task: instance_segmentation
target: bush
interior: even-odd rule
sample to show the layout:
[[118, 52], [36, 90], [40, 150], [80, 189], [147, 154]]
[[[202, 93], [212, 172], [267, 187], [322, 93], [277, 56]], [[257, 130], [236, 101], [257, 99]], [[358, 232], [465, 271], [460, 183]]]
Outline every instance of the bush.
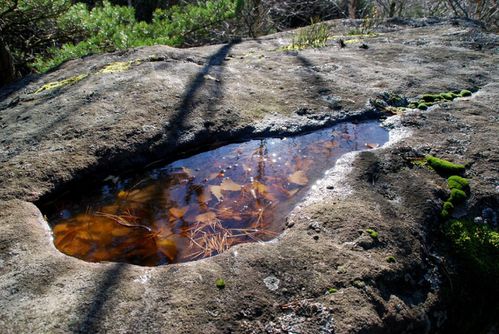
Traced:
[[174, 6], [166, 10], [158, 9], [153, 13], [152, 23], [136, 22], [135, 13], [133, 7], [114, 6], [105, 0], [102, 6], [96, 7], [90, 10], [83, 4], [77, 4], [71, 7], [69, 11], [58, 19], [58, 24], [61, 29], [68, 30], [78, 21], [79, 30], [74, 35], [75, 42], [66, 43], [59, 47], [50, 47], [47, 54], [40, 54], [32, 64], [34, 68], [40, 72], [45, 72], [67, 60], [81, 57], [89, 54], [107, 52], [141, 46], [160, 44], [175, 46], [202, 44], [214, 38], [211, 34], [212, 29], [235, 16], [235, 0], [223, 0], [219, 1], [207, 1], [196, 5]]
[[452, 220], [446, 225], [445, 232], [447, 236], [450, 240], [459, 256], [465, 260], [465, 264], [478, 273], [484, 275], [490, 275], [499, 279], [499, 233], [493, 230], [488, 226], [484, 224], [479, 225], [470, 220]]
[[[30, 68], [29, 64], [34, 60], [35, 56], [46, 52], [47, 48], [61, 41], [66, 42], [71, 39], [72, 29], [68, 26], [68, 30], [60, 29], [57, 23], [58, 18], [71, 7], [71, 0], [2, 0], [0, 3], [0, 49], [2, 56], [1, 63], [5, 63], [6, 60], [12, 64], [9, 69], [2, 68], [2, 72], [6, 70], [11, 73], [1, 74], [4, 78], [8, 77], [12, 79], [30, 72]], [[9, 82], [0, 82], [0, 86], [3, 83]]]

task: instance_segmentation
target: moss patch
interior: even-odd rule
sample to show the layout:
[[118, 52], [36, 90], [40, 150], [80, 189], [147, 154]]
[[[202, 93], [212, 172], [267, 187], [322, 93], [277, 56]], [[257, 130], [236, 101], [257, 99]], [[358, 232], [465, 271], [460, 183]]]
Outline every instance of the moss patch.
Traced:
[[440, 159], [430, 155], [427, 155], [425, 158], [429, 166], [430, 166], [436, 171], [443, 174], [450, 175], [462, 174], [463, 173], [465, 169], [464, 165], [458, 164], [453, 163], [446, 160]]
[[465, 178], [455, 175], [451, 176], [450, 176], [447, 181], [449, 189], [452, 189], [465, 190], [469, 188], [469, 180]]
[[88, 74], [83, 74], [71, 77], [64, 80], [51, 82], [46, 84], [42, 86], [34, 92], [34, 94], [38, 94], [45, 91], [57, 89], [66, 86], [71, 85], [82, 80], [88, 76]]
[[216, 287], [219, 289], [224, 289], [225, 287], [225, 283], [224, 279], [220, 278], [218, 278], [215, 282]]
[[366, 231], [371, 237], [372, 238], [377, 240], [379, 236], [379, 232], [378, 232], [373, 229], [368, 228], [367, 230], [366, 228]]
[[418, 109], [423, 110], [427, 110], [428, 108], [428, 104], [424, 103], [419, 103], [417, 107]]
[[460, 92], [460, 96], [464, 97], [471, 96], [472, 94], [472, 92], [468, 90], [463, 90]]

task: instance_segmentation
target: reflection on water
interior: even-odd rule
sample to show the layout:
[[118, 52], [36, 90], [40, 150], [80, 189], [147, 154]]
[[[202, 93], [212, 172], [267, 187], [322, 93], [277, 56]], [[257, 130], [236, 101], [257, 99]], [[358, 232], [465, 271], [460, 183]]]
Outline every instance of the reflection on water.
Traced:
[[277, 215], [282, 216], [300, 196], [305, 188], [332, 166], [338, 157], [349, 151], [373, 148], [387, 141], [389, 134], [374, 121], [356, 124], [346, 123], [327, 129], [300, 136], [281, 139], [272, 138], [228, 145], [186, 158], [130, 178], [108, 177], [94, 193], [81, 194], [57, 201], [46, 208], [50, 215], [49, 220], [53, 229], [55, 246], [62, 252], [91, 262], [106, 261], [125, 262], [149, 266], [194, 260], [218, 254], [239, 243], [272, 239], [282, 230], [282, 219], [272, 219]]

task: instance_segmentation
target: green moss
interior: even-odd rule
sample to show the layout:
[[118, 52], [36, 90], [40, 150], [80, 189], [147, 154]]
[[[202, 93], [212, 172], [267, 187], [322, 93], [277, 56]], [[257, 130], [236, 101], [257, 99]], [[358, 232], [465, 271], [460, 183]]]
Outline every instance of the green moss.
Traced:
[[472, 92], [468, 90], [461, 90], [460, 95], [460, 96], [464, 97], [473, 95], [472, 94]]
[[64, 80], [51, 82], [44, 85], [34, 92], [34, 94], [38, 94], [44, 91], [52, 90], [63, 87], [64, 86], [71, 85], [81, 80], [82, 80], [88, 76], [88, 74], [82, 74], [80, 75], [74, 76]]
[[460, 97], [461, 96], [459, 92], [455, 93], [457, 92], [452, 92], [450, 93], [451, 95], [454, 99]]
[[442, 209], [440, 213], [440, 217], [444, 220], [447, 220], [450, 216], [450, 211], [445, 209]]
[[396, 261], [395, 257], [393, 256], [388, 256], [386, 259], [387, 262], [390, 263], [395, 263]]
[[379, 232], [378, 232], [373, 229], [368, 228], [367, 230], [366, 228], [366, 232], [374, 239], [377, 239], [379, 236]]
[[422, 101], [427, 102], [434, 102], [440, 100], [441, 98], [439, 94], [424, 94], [421, 98]]
[[224, 279], [220, 278], [218, 278], [215, 282], [216, 287], [219, 289], [224, 289], [225, 287], [225, 283]]
[[417, 104], [414, 103], [410, 103], [407, 107], [412, 109], [416, 109], [417, 108]]
[[454, 209], [454, 205], [451, 203], [453, 202], [447, 201], [445, 203], [444, 201], [443, 208], [445, 210], [449, 210], [447, 211]]
[[329, 289], [328, 287], [327, 294], [333, 294], [337, 292], [338, 290], [335, 288], [330, 287]]
[[495, 276], [489, 279], [496, 282], [499, 277], [499, 233], [493, 230], [487, 224], [476, 224], [470, 220], [452, 220], [445, 225], [445, 233], [453, 245], [458, 254], [471, 269], [476, 271], [476, 273], [486, 276]]
[[454, 99], [453, 95], [450, 91], [449, 93], [442, 93], [441, 92], [440, 97], [446, 100], [451, 101]]
[[428, 109], [428, 105], [425, 103], [419, 103], [417, 107], [418, 109], [422, 110], [426, 110]]
[[461, 190], [457, 189], [451, 189], [451, 194], [448, 200], [450, 202], [454, 204], [462, 202], [466, 199], [467, 196], [465, 192]]
[[353, 286], [360, 289], [365, 287], [366, 286], [365, 282], [364, 282], [360, 280], [354, 280], [352, 283]]
[[450, 175], [460, 174], [464, 172], [465, 168], [463, 165], [457, 164], [441, 159], [435, 157], [428, 154], [425, 158], [429, 165], [436, 171], [440, 173], [442, 173]]
[[457, 189], [465, 191], [468, 187], [469, 189], [469, 180], [465, 178], [455, 175], [448, 177], [448, 187], [451, 189]]

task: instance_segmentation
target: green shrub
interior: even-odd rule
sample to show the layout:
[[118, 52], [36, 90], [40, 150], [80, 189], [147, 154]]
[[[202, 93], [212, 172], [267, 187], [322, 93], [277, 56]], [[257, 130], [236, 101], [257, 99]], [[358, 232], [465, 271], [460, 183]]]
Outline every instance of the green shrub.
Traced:
[[464, 259], [467, 265], [480, 274], [494, 276], [497, 280], [499, 277], [499, 233], [493, 230], [488, 226], [484, 224], [476, 224], [470, 220], [452, 220], [445, 225], [445, 233], [453, 245], [458, 255]]
[[396, 262], [396, 258], [393, 256], [388, 256], [386, 259], [387, 262], [390, 263], [394, 263]]
[[173, 6], [165, 10], [159, 8], [154, 12], [151, 23], [135, 21], [135, 13], [133, 7], [115, 6], [106, 1], [90, 10], [85, 5], [80, 3], [72, 6], [69, 11], [58, 20], [58, 24], [62, 30], [69, 30], [77, 23], [78, 31], [75, 37], [75, 42], [66, 43], [58, 47], [53, 47], [48, 50], [48, 56], [41, 53], [31, 65], [40, 72], [44, 72], [68, 60], [95, 53], [109, 52], [134, 47], [161, 44], [177, 46], [187, 43], [192, 44], [209, 38], [212, 28], [235, 16], [235, 0], [220, 0], [218, 1], [208, 1], [180, 6]]

